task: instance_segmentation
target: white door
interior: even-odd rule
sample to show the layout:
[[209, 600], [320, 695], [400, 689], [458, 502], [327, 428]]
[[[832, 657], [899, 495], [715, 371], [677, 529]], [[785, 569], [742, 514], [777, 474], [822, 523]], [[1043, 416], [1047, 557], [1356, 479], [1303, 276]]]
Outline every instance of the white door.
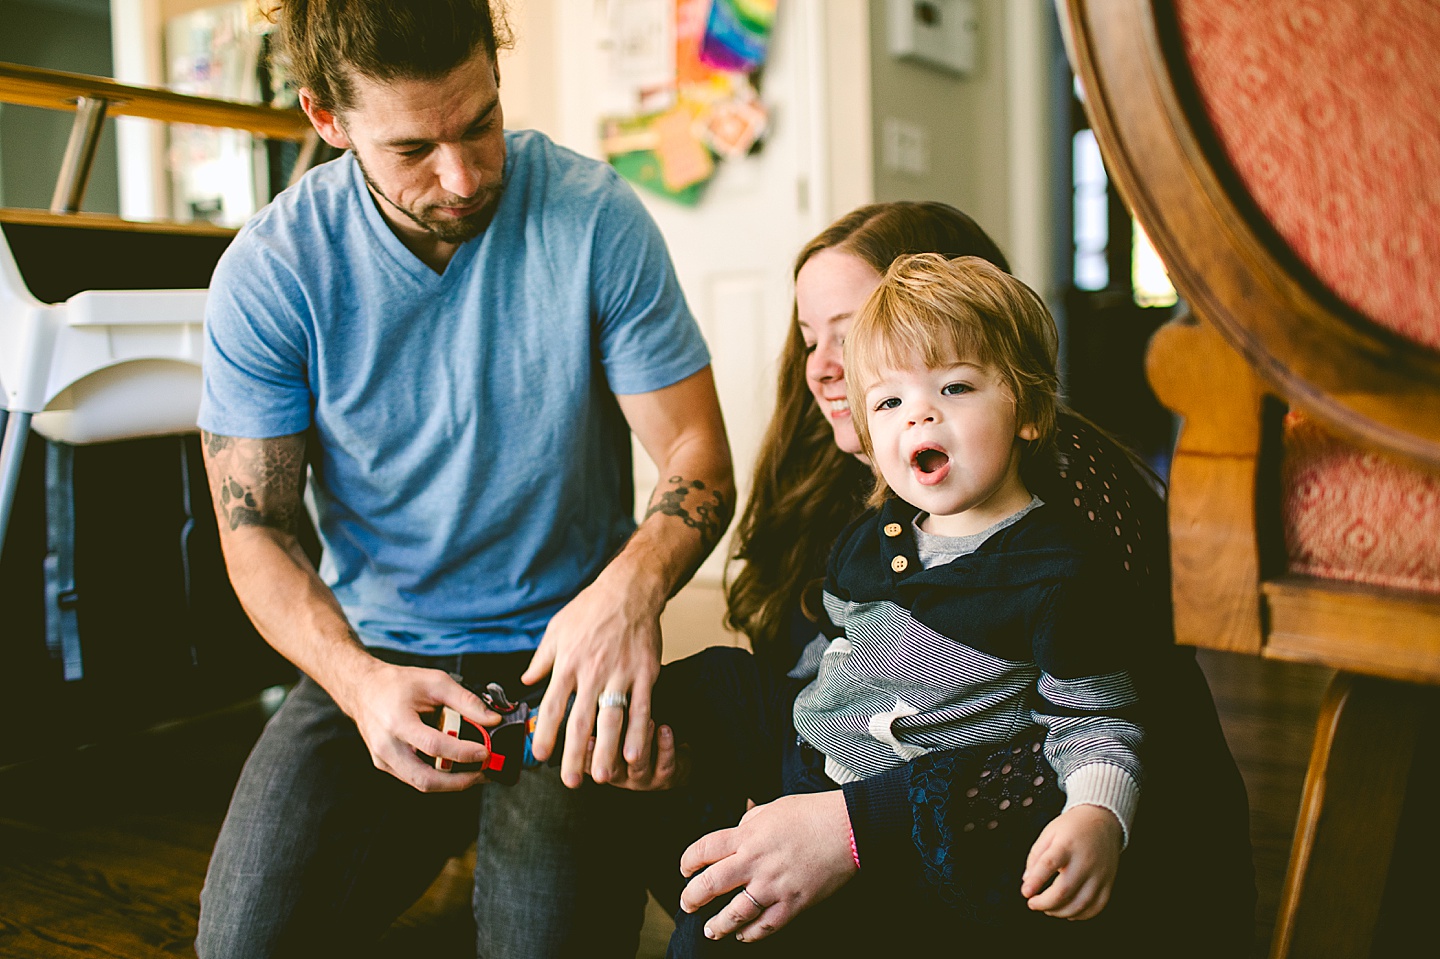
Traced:
[[[742, 498], [747, 492], [756, 454], [773, 406], [776, 363], [792, 308], [792, 262], [801, 245], [825, 226], [823, 187], [825, 139], [818, 77], [822, 76], [820, 0], [781, 0], [761, 83], [761, 97], [770, 112], [770, 128], [760, 153], [735, 161], [724, 161], [696, 208], [686, 207], [643, 190], [638, 191], [666, 238], [683, 289], [710, 348]], [[596, 79], [605, 65], [606, 2], [583, 3], [561, 0], [556, 25], [560, 112], [556, 139], [581, 152], [598, 157], [599, 110]], [[658, 479], [651, 462], [636, 446], [636, 487], [641, 509]], [[696, 575], [697, 587], [712, 586], [720, 580], [728, 538]]]

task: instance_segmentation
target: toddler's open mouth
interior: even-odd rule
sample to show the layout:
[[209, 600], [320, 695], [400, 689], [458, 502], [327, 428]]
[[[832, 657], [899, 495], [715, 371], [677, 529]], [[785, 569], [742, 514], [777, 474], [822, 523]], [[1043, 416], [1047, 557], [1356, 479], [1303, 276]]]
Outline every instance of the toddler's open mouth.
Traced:
[[949, 463], [949, 457], [944, 451], [936, 448], [924, 448], [916, 452], [912, 459], [913, 465], [924, 474], [933, 474]]

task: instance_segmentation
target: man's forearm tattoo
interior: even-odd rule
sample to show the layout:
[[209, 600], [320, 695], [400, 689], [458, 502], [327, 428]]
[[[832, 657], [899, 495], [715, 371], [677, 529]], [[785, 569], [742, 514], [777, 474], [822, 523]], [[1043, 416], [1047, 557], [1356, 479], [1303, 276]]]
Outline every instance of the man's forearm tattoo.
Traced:
[[212, 457], [229, 448], [234, 444], [234, 437], [213, 434], [202, 431], [202, 435], [207, 455]]
[[[669, 477], [668, 483], [676, 485], [660, 494], [659, 499], [651, 505], [645, 515], [645, 519], [656, 513], [677, 517], [687, 526], [697, 530], [706, 545], [713, 545], [719, 538], [728, 522], [730, 507], [721, 491], [707, 490], [705, 483], [698, 479], [687, 481], [678, 475]], [[685, 505], [693, 492], [699, 500], [690, 509]]]
[[[202, 433], [211, 472], [212, 490], [218, 512], [232, 531], [246, 525], [292, 531], [301, 503], [299, 492], [301, 471], [304, 465], [304, 442], [292, 437], [258, 440], [238, 440], [232, 437]], [[222, 464], [215, 459], [223, 453], [227, 453]]]

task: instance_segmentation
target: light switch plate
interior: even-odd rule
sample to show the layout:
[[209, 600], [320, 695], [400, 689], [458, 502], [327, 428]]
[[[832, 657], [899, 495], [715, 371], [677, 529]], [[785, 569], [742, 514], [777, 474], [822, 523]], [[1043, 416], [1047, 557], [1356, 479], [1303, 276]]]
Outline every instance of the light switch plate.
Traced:
[[926, 65], [957, 75], [964, 75], [974, 70], [978, 29], [978, 16], [975, 0], [887, 0], [889, 49], [892, 57]]
[[919, 124], [888, 116], [882, 123], [883, 136], [882, 167], [888, 171], [916, 176], [924, 176], [929, 173], [930, 161], [928, 132]]

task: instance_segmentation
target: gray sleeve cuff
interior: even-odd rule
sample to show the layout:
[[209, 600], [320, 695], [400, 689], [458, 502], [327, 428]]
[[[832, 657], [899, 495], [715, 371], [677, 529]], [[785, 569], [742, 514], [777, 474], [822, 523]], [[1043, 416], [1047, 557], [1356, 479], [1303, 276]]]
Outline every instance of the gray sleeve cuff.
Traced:
[[1062, 813], [1078, 805], [1094, 805], [1107, 809], [1116, 816], [1122, 828], [1124, 845], [1128, 846], [1141, 791], [1134, 778], [1122, 767], [1108, 763], [1090, 763], [1075, 769], [1063, 784], [1067, 799]]

